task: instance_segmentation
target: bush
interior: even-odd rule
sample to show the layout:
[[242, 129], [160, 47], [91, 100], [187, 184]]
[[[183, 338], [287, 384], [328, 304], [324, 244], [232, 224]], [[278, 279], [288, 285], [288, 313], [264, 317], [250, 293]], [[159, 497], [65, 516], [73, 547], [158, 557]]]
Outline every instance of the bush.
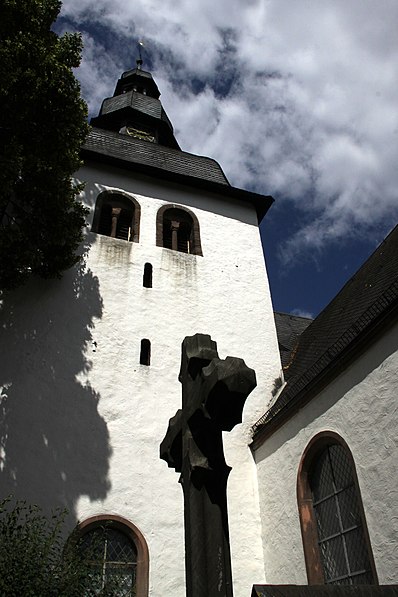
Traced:
[[115, 578], [112, 584], [98, 590], [98, 571], [93, 564], [90, 554], [96, 550], [94, 545], [91, 550], [82, 550], [79, 534], [75, 531], [65, 544], [65, 523], [66, 511], [57, 511], [49, 518], [43, 515], [41, 508], [8, 498], [0, 502], [0, 597], [92, 597], [96, 596], [109, 597], [124, 594], [118, 590], [118, 579]]

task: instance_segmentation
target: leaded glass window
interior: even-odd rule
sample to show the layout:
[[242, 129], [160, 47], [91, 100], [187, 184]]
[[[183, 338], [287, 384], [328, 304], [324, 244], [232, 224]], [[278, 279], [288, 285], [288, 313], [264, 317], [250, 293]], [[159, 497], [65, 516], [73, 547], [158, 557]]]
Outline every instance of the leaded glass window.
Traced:
[[91, 594], [98, 595], [114, 595], [120, 597], [130, 597], [136, 595], [136, 579], [137, 549], [131, 538], [126, 534], [110, 525], [105, 525], [93, 528], [83, 535], [81, 542], [81, 548], [92, 572], [91, 577]]
[[363, 529], [360, 502], [350, 460], [344, 447], [338, 443], [329, 445], [316, 456], [308, 478], [312, 496], [318, 534], [318, 541], [324, 575], [326, 584], [373, 584], [374, 580], [369, 560], [368, 551]]

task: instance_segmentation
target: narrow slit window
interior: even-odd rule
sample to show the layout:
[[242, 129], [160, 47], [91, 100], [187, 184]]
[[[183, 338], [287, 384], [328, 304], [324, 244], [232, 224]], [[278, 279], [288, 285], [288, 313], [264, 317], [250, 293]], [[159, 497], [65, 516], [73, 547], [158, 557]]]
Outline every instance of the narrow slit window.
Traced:
[[151, 349], [151, 345], [150, 340], [146, 339], [142, 339], [141, 341], [140, 360], [140, 364], [148, 366], [150, 365]]
[[149, 263], [145, 263], [144, 269], [143, 282], [143, 286], [147, 288], [152, 288], [152, 275], [153, 269], [152, 264]]

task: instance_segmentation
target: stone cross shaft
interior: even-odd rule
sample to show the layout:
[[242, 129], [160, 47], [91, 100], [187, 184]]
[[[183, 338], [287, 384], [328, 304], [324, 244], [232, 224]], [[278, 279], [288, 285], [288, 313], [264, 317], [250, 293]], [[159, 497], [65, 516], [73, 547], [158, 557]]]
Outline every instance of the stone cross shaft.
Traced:
[[224, 360], [218, 359], [217, 344], [207, 335], [198, 334], [185, 338], [182, 344], [182, 356], [179, 380], [182, 384], [182, 406], [170, 420], [166, 435], [160, 446], [160, 457], [181, 474], [180, 479], [184, 494], [184, 506], [187, 597], [233, 597], [226, 492], [228, 476], [231, 468], [225, 463], [222, 440], [222, 431], [229, 431], [242, 420], [242, 411], [247, 397], [256, 385], [255, 371], [246, 366], [243, 359], [228, 357]]

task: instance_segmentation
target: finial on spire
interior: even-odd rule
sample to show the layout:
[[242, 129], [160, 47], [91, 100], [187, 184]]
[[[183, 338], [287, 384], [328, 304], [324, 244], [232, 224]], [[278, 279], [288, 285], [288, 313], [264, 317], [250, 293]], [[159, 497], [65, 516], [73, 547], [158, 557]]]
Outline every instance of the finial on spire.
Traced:
[[143, 63], [142, 56], [142, 49], [144, 46], [144, 42], [141, 40], [139, 40], [137, 44], [138, 48], [139, 57], [136, 61], [137, 67], [139, 69], [141, 69]]

